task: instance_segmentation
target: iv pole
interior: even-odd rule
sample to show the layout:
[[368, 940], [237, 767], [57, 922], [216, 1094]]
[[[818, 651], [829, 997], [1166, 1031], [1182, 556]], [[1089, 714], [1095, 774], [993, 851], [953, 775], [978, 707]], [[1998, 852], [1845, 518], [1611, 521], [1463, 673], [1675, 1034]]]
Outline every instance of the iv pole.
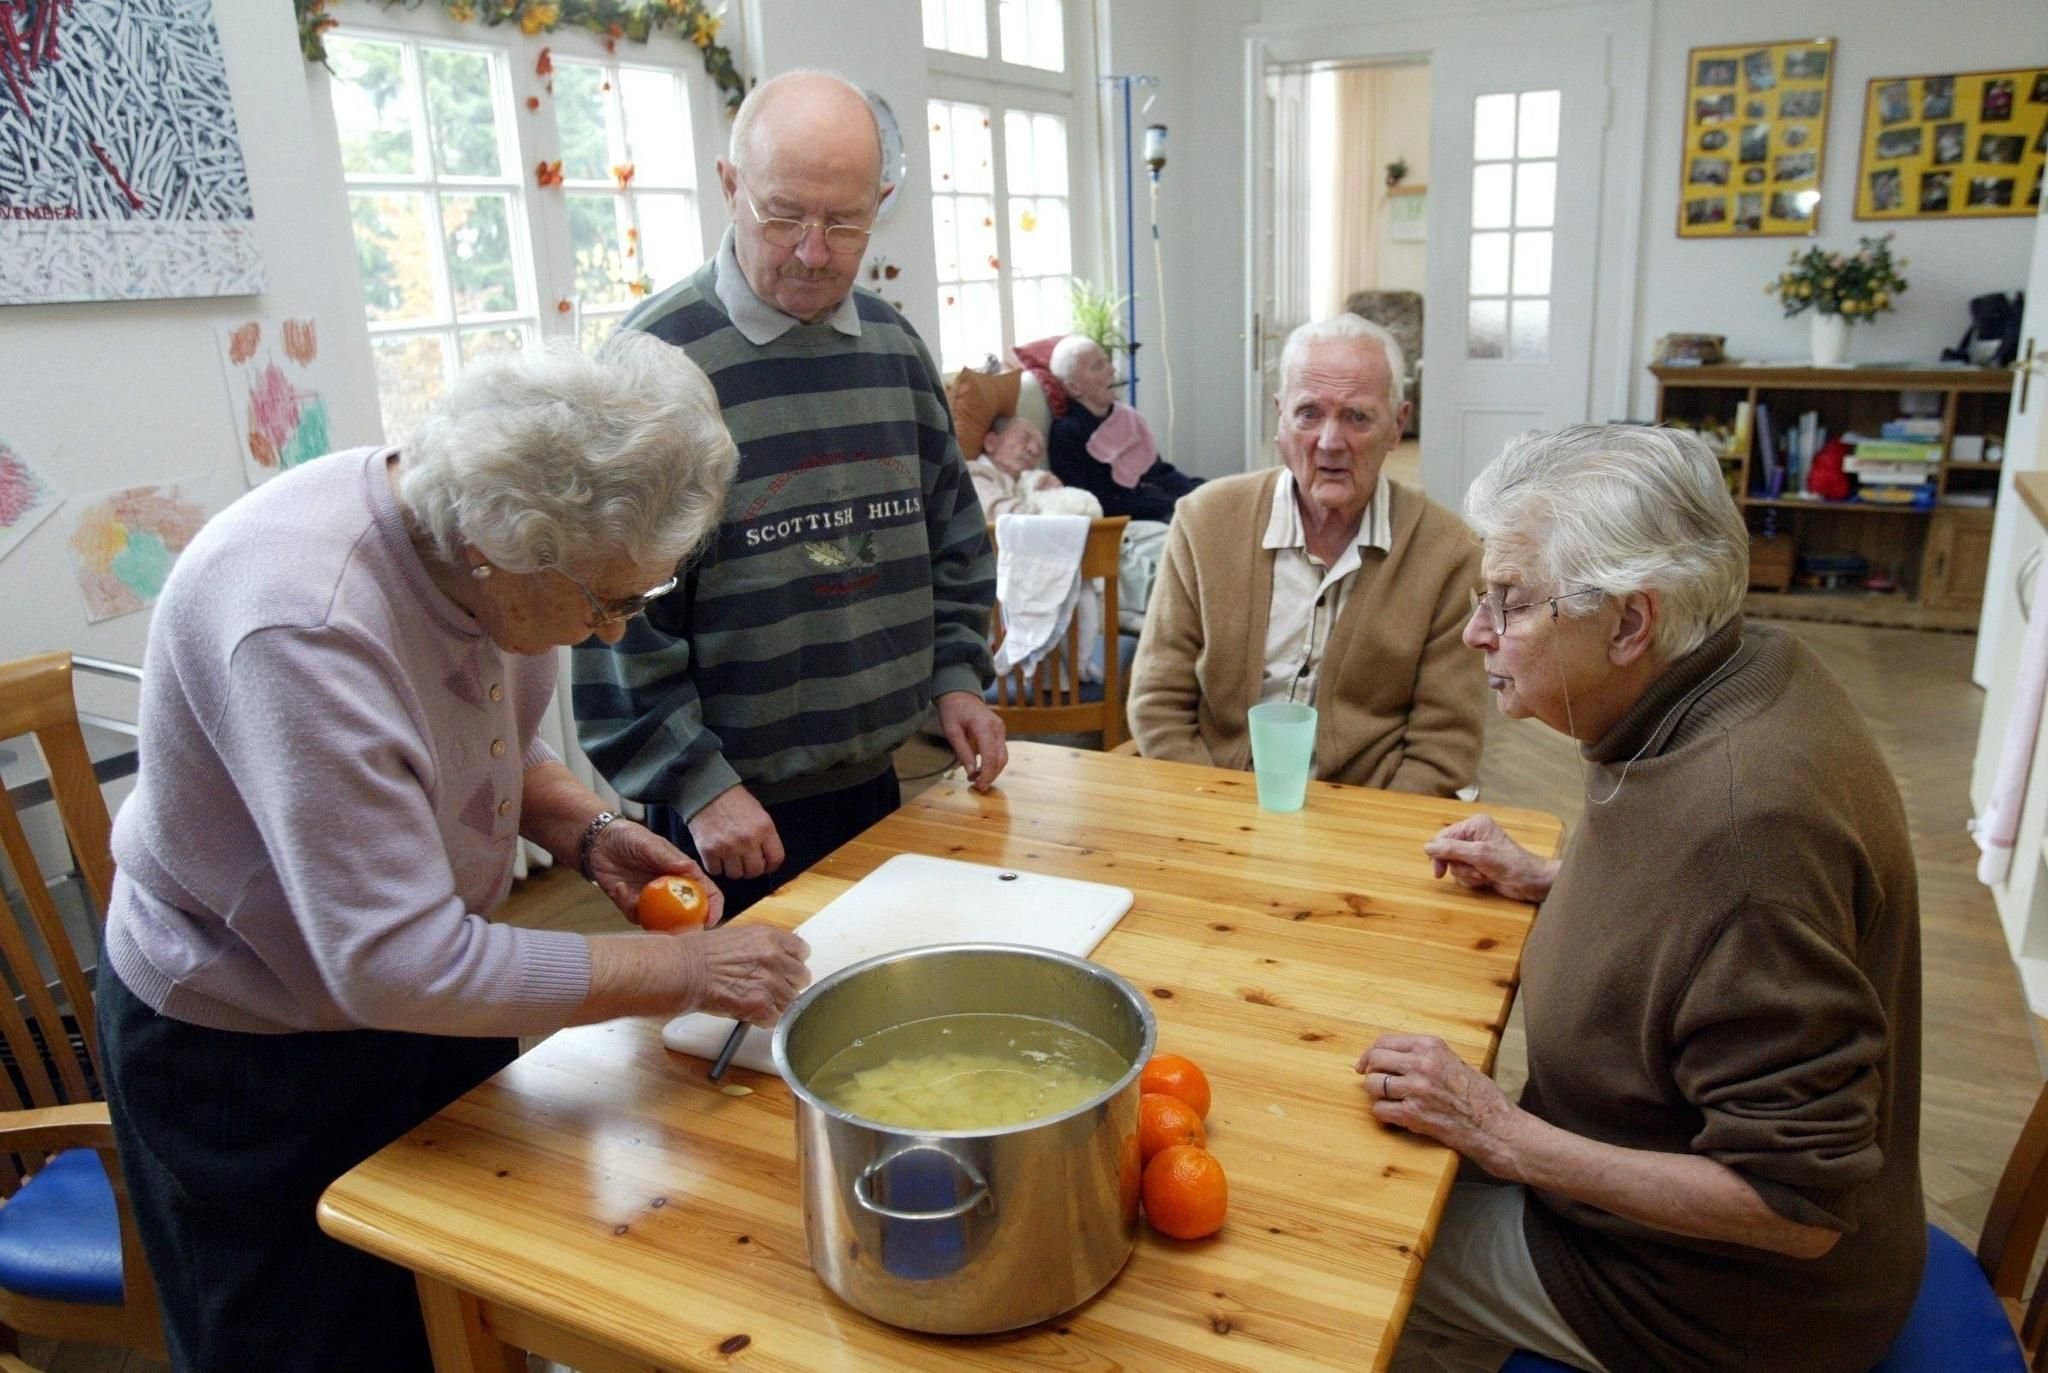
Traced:
[[1126, 343], [1130, 358], [1127, 400], [1135, 409], [1138, 397], [1136, 309], [1134, 182], [1132, 87], [1137, 86], [1159, 87], [1159, 78], [1148, 75], [1110, 75], [1098, 78], [1101, 83], [1116, 86], [1121, 94], [1123, 137], [1123, 159], [1125, 272]]

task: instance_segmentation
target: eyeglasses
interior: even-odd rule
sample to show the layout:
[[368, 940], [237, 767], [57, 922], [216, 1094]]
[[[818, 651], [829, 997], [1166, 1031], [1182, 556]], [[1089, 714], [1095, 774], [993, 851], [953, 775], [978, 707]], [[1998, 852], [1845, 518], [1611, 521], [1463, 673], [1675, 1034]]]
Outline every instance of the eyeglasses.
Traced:
[[575, 585], [584, 596], [591, 609], [589, 627], [593, 630], [630, 619], [644, 611], [651, 603], [674, 590], [680, 580], [674, 576], [646, 592], [612, 601], [601, 600], [582, 581], [559, 566], [551, 566], [549, 570], [555, 571]]
[[1598, 588], [1588, 587], [1545, 598], [1536, 598], [1512, 604], [1506, 604], [1505, 591], [1494, 591], [1476, 587], [1469, 590], [1471, 614], [1483, 614], [1485, 624], [1491, 633], [1505, 634], [1511, 616], [1517, 612], [1539, 605], [1550, 605], [1552, 620], [1557, 619], [1560, 613], [1558, 602], [1590, 594], [1602, 594]]
[[749, 191], [742, 185], [741, 190], [750, 211], [760, 226], [763, 239], [775, 247], [793, 248], [802, 243], [812, 225], [817, 224], [821, 230], [825, 245], [830, 252], [841, 255], [856, 254], [863, 250], [872, 233], [872, 228], [841, 224], [825, 224], [819, 221], [771, 217], [764, 215]]

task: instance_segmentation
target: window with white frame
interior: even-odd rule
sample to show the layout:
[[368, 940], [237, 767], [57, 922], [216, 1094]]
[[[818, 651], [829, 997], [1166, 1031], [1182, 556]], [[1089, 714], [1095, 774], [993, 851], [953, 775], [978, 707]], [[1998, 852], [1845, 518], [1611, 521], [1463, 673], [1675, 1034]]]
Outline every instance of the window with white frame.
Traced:
[[[701, 261], [694, 151], [683, 74], [674, 68], [612, 60], [546, 59], [542, 38], [472, 43], [383, 31], [341, 29], [327, 36], [333, 105], [386, 436], [396, 440], [411, 430], [462, 367], [484, 356], [536, 346], [540, 339], [577, 330], [584, 347], [595, 347], [640, 296], [670, 284]], [[513, 73], [533, 72], [537, 91], [520, 102]]]
[[1553, 246], [1561, 92], [1553, 89], [1482, 94], [1475, 99], [1467, 335], [1467, 357], [1532, 362], [1546, 361], [1550, 336]]
[[1014, 344], [1064, 332], [1071, 327], [1071, 290], [1074, 277], [1074, 185], [1070, 165], [1076, 130], [1076, 65], [1070, 58], [1068, 0], [924, 0], [923, 13], [933, 93], [928, 105], [941, 365], [947, 371], [980, 363]]

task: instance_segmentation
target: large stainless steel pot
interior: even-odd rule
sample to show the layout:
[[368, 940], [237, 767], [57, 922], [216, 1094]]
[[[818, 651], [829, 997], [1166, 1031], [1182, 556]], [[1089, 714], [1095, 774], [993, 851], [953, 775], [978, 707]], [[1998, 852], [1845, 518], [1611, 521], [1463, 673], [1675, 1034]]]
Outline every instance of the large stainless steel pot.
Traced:
[[[826, 1285], [850, 1305], [887, 1323], [933, 1333], [974, 1334], [1006, 1330], [1048, 1319], [1090, 1298], [1114, 1277], [1133, 1249], [1137, 1230], [1139, 1075], [1155, 1044], [1155, 1018], [1142, 996], [1120, 977], [1097, 964], [1062, 953], [1004, 944], [951, 944], [904, 950], [849, 966], [812, 987], [789, 1009], [773, 1037], [774, 1062], [794, 1092], [798, 1155], [809, 1258]], [[912, 1131], [871, 1122], [824, 1103], [808, 1086], [818, 1069], [856, 1038], [916, 1019], [973, 1012], [1038, 1015], [1096, 1035], [1126, 1058], [1130, 1069], [1100, 1096], [1059, 1116], [983, 1131]]]

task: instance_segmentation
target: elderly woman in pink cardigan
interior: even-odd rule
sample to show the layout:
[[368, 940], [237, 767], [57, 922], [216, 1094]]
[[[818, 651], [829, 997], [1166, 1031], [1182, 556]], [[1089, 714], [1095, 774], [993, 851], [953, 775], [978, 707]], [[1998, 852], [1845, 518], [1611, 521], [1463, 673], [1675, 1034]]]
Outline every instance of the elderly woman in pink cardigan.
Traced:
[[1115, 368], [1107, 353], [1094, 341], [1079, 334], [1066, 336], [1053, 350], [1049, 365], [1069, 394], [1067, 412], [1054, 420], [1048, 437], [1051, 470], [1065, 485], [1090, 492], [1099, 500], [1104, 515], [1162, 522], [1170, 522], [1176, 501], [1200, 485], [1202, 480], [1183, 473], [1162, 457], [1149, 426], [1139, 412], [1115, 398]]
[[557, 650], [594, 634], [611, 641], [715, 531], [736, 459], [707, 380], [682, 353], [641, 335], [621, 335], [598, 361], [565, 350], [472, 371], [405, 444], [333, 454], [274, 479], [215, 517], [183, 554], [154, 611], [140, 721], [140, 777], [113, 830], [117, 875], [97, 992], [107, 1092], [129, 1195], [163, 1304], [171, 1362], [180, 1370], [268, 1367], [397, 1370], [430, 1366], [412, 1281], [405, 1272], [322, 1236], [314, 1222], [316, 1198], [336, 1176], [512, 1060], [517, 1037], [615, 1017], [701, 1010], [771, 1024], [808, 979], [801, 939], [766, 927], [590, 936], [493, 924], [522, 835], [584, 873], [624, 912], [654, 876], [703, 874], [666, 840], [609, 813], [535, 734], [555, 686]]

